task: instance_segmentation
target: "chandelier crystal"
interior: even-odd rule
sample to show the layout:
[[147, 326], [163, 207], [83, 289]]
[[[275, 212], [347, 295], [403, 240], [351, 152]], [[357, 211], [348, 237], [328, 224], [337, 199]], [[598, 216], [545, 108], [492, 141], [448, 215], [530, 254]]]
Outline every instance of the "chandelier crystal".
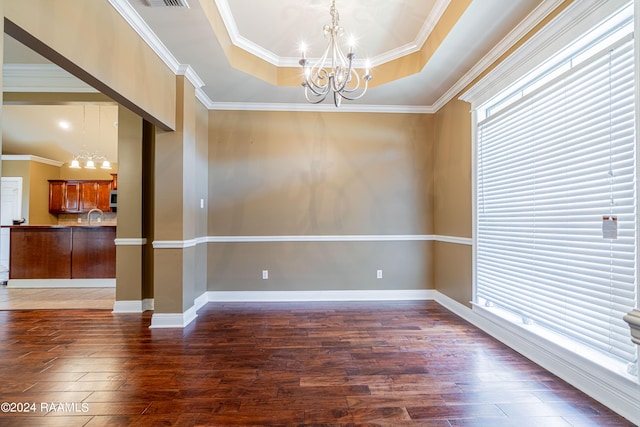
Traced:
[[329, 94], [333, 93], [334, 103], [336, 107], [340, 106], [342, 99], [351, 100], [358, 100], [367, 92], [368, 84], [372, 77], [370, 73], [370, 66], [367, 62], [362, 78], [353, 67], [355, 56], [353, 49], [354, 42], [352, 38], [349, 44], [349, 51], [345, 56], [338, 43], [338, 39], [344, 34], [344, 30], [339, 24], [339, 14], [335, 5], [335, 0], [333, 0], [330, 9], [331, 25], [325, 25], [323, 29], [325, 37], [329, 37], [328, 45], [320, 59], [313, 63], [306, 57], [306, 46], [301, 44], [302, 57], [299, 62], [303, 69], [304, 78], [302, 85], [305, 89], [305, 97], [308, 102], [315, 104], [323, 102]]

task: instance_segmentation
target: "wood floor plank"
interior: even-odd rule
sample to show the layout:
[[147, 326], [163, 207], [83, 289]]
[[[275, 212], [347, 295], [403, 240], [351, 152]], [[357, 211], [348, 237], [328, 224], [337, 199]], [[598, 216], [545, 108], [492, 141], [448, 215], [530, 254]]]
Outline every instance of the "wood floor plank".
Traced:
[[375, 425], [441, 427], [465, 426], [566, 427], [587, 426], [628, 427], [632, 424], [433, 302], [397, 302], [301, 303], [209, 303], [199, 311], [197, 320], [186, 329], [148, 329], [151, 313], [115, 315], [105, 310], [0, 311], [0, 336], [4, 337], [0, 352], [0, 401], [86, 403], [86, 412], [72, 414], [48, 411], [25, 414], [0, 414], [0, 426], [66, 425], [207, 426]]

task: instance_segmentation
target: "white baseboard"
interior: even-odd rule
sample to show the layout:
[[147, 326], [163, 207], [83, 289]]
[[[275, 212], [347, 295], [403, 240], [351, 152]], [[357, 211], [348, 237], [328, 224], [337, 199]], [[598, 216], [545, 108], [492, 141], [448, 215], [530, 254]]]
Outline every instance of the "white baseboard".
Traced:
[[468, 307], [438, 291], [435, 291], [435, 295], [434, 300], [447, 309], [470, 323], [474, 323], [475, 317], [475, 313]]
[[115, 301], [113, 311], [113, 313], [141, 313], [145, 311], [152, 311], [154, 308], [154, 301], [151, 297], [151, 299], [135, 300], [131, 300]]
[[197, 311], [209, 302], [207, 292], [204, 292], [199, 296], [195, 298], [194, 302], [194, 306], [196, 310]]
[[138, 300], [130, 300], [126, 301], [115, 301], [112, 313], [139, 313], [143, 312], [143, 306], [142, 301]]
[[[429, 300], [434, 299], [435, 291], [428, 288], [428, 290], [392, 290], [308, 291], [212, 291], [206, 292], [196, 298], [192, 307], [184, 313], [154, 313], [150, 328], [183, 328], [193, 321], [197, 316], [196, 312], [208, 302], [291, 302], [314, 301], [356, 301]], [[140, 312], [146, 310], [153, 310], [153, 299], [140, 301], [117, 301], [114, 307], [114, 313]], [[146, 305], [149, 301], [151, 306]]]
[[184, 328], [196, 319], [197, 315], [195, 306], [193, 306], [183, 313], [154, 313], [152, 316], [150, 328], [152, 329], [161, 328]]
[[107, 278], [105, 279], [10, 279], [7, 284], [7, 288], [111, 288], [116, 286], [116, 278]]
[[337, 290], [315, 291], [207, 291], [207, 302], [301, 302], [324, 301], [375, 301], [424, 300], [429, 300], [434, 299], [436, 290], [427, 289], [423, 290]]

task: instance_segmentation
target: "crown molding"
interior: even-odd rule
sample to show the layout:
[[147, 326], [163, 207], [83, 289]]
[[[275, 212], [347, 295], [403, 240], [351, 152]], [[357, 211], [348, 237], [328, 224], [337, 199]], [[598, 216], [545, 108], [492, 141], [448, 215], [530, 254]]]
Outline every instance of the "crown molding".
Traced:
[[181, 65], [173, 55], [135, 10], [126, 0], [107, 0], [145, 42], [172, 71], [177, 75], [180, 65]]
[[[109, 0], [110, 3], [117, 11], [156, 54], [169, 68], [175, 75], [184, 75], [196, 89], [202, 88], [205, 84], [199, 76], [189, 64], [181, 64], [173, 55], [135, 10], [126, 0]], [[201, 92], [200, 96], [206, 96], [205, 92]]]
[[414, 41], [376, 56], [370, 59], [371, 66], [375, 67], [383, 64], [417, 52], [421, 50], [425, 43], [452, 0], [438, 0], [417, 34]]
[[[231, 40], [232, 44], [265, 61], [277, 67], [298, 67], [299, 58], [285, 57], [281, 57], [256, 43], [246, 38], [240, 34], [227, 0], [215, 0], [215, 3]], [[368, 59], [371, 65], [373, 67], [392, 61], [419, 51], [425, 43], [440, 18], [452, 0], [437, 0], [431, 12], [420, 29], [415, 39], [411, 42]], [[357, 68], [363, 68], [368, 60], [355, 60], [353, 65]]]
[[[441, 97], [434, 104], [421, 106], [401, 105], [342, 105], [339, 110], [327, 105], [288, 103], [255, 103], [213, 102], [201, 88], [205, 85], [195, 72], [189, 70], [190, 66], [180, 64], [130, 4], [125, 0], [108, 0], [109, 2], [176, 75], [182, 73], [196, 86], [196, 97], [208, 110], [253, 111], [298, 111], [321, 112], [366, 112], [412, 114], [432, 114], [436, 112], [457, 95], [485, 70], [499, 59], [503, 54], [561, 4], [564, 0], [548, 0], [543, 2]], [[227, 0], [214, 0], [233, 43], [233, 44], [279, 67], [293, 58], [279, 58], [271, 53], [265, 55], [266, 50], [240, 41], [240, 36], [229, 8]], [[428, 37], [440, 17], [445, 11], [451, 0], [438, 0], [431, 15], [424, 25], [415, 41], [387, 57], [379, 56], [372, 59], [373, 65], [393, 60], [395, 55], [403, 56], [409, 53], [406, 49], [414, 49], [410, 46], [422, 46]]]
[[376, 113], [422, 114], [432, 114], [436, 112], [431, 106], [389, 105], [342, 104], [338, 110], [333, 104], [319, 105], [321, 104], [294, 103], [247, 103], [225, 102], [211, 102], [204, 105], [210, 110], [245, 111], [271, 111], [294, 112], [292, 111], [308, 112], [345, 113], [349, 112]]
[[[269, 63], [276, 66], [289, 66], [290, 61], [284, 60], [274, 53], [247, 39], [240, 34], [227, 0], [214, 0], [228, 34], [231, 40], [232, 44]], [[295, 65], [298, 65], [297, 60]]]
[[436, 112], [445, 105], [462, 91], [487, 69], [493, 64], [512, 47], [553, 11], [562, 4], [564, 0], [545, 0], [511, 31], [466, 73], [447, 91], [432, 105]]
[[204, 87], [205, 83], [201, 79], [199, 76], [191, 66], [187, 64], [181, 64], [178, 68], [176, 74], [185, 76], [191, 83], [196, 89]]
[[98, 91], [56, 65], [54, 64], [3, 64], [3, 90], [6, 92], [61, 92], [84, 93], [97, 93]]
[[31, 161], [58, 167], [61, 167], [66, 162], [61, 162], [37, 156], [31, 155], [2, 155], [1, 158], [4, 161]]
[[[548, 0], [543, 2], [521, 22], [433, 104], [426, 106], [342, 105], [339, 111], [332, 107], [316, 105], [296, 104], [250, 103], [202, 102], [211, 110], [283, 111], [352, 112], [406, 113], [431, 114], [435, 113], [454, 98], [528, 33], [560, 5], [565, 0]], [[449, 4], [451, 0], [439, 0], [434, 7], [434, 11], [425, 22], [414, 42], [370, 59], [373, 66], [388, 62], [419, 50], [426, 40]], [[222, 16], [233, 43], [255, 55], [261, 57], [275, 65], [288, 65], [297, 66], [297, 60], [292, 58], [282, 58], [270, 61], [264, 55], [265, 49], [260, 48], [254, 51], [247, 47], [240, 44], [238, 31], [229, 8], [227, 0], [215, 0]]]
[[[460, 99], [475, 104], [483, 102], [494, 95], [496, 91], [511, 83], [522, 75], [521, 67], [531, 68], [528, 61], [539, 56], [552, 47], [554, 43], [562, 42], [564, 36], [576, 31], [584, 21], [589, 16], [597, 10], [605, 8], [615, 8], [622, 4], [622, 0], [611, 0], [606, 2], [575, 2], [565, 9], [539, 32], [524, 43], [512, 54], [498, 65], [486, 76], [480, 81], [460, 95]], [[522, 24], [529, 24], [530, 30], [542, 19], [560, 5], [561, 0], [555, 0], [548, 4], [544, 1], [531, 15], [535, 14], [538, 22], [528, 17]], [[482, 59], [468, 74], [481, 67], [487, 68], [491, 61], [492, 50], [489, 55]], [[510, 40], [513, 32], [520, 29], [517, 35], [521, 39], [528, 30], [524, 25], [519, 25], [509, 36]], [[482, 70], [480, 70], [474, 78], [478, 76]], [[537, 12], [542, 8], [544, 9], [539, 13]], [[469, 79], [469, 83], [474, 79]], [[497, 52], [499, 57], [501, 53]], [[497, 60], [497, 56], [493, 61]]]

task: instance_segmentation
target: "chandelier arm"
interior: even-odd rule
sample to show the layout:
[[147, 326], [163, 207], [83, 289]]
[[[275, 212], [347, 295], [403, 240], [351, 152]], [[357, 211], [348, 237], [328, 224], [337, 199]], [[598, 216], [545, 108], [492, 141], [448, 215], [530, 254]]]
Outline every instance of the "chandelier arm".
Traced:
[[327, 88], [326, 90], [322, 91], [318, 91], [313, 88], [314, 87], [309, 86], [305, 86], [305, 93], [310, 92], [315, 96], [322, 97], [326, 97], [326, 95], [331, 91]]
[[[322, 65], [326, 60], [330, 49], [328, 46], [322, 57], [314, 64], [308, 68], [308, 75], [305, 70], [305, 81], [311, 90], [318, 95], [323, 93], [329, 90], [330, 80], [330, 74]], [[320, 82], [326, 79], [326, 83], [322, 84]]]
[[339, 93], [341, 97], [345, 99], [350, 101], [354, 101], [359, 99], [363, 97], [366, 92], [368, 88], [368, 80], [365, 80], [365, 85], [360, 94], [356, 96], [349, 96], [345, 95], [344, 91]]
[[302, 85], [307, 88], [317, 96], [321, 96], [325, 94], [330, 90], [330, 86], [329, 81], [332, 78], [330, 77], [323, 76], [319, 78], [323, 80], [328, 79], [326, 84], [321, 85], [317, 84], [315, 80], [307, 81]]
[[316, 100], [310, 98], [309, 96], [309, 92], [307, 87], [305, 87], [305, 97], [308, 102], [312, 104], [318, 104], [324, 101], [327, 97], [329, 92], [328, 90], [323, 93], [314, 93], [314, 95], [319, 98]]
[[[346, 73], [345, 71], [345, 76], [344, 80], [340, 86], [341, 87], [334, 87], [334, 91], [341, 93], [346, 90], [351, 91], [346, 89], [348, 85], [352, 79], [352, 73], [354, 73], [352, 66], [352, 63], [354, 55], [351, 52], [348, 56], [349, 60], [348, 61], [348, 67]], [[355, 74], [357, 79], [357, 83], [355, 87], [356, 89], [359, 85], [359, 81], [360, 79], [356, 72]]]
[[[356, 70], [352, 70], [352, 76], [355, 76], [355, 84], [350, 87], [346, 86], [342, 88], [339, 92], [344, 93], [351, 93], [356, 91], [360, 89], [361, 79], [359, 75]], [[353, 81], [353, 77], [350, 77], [349, 82]]]

